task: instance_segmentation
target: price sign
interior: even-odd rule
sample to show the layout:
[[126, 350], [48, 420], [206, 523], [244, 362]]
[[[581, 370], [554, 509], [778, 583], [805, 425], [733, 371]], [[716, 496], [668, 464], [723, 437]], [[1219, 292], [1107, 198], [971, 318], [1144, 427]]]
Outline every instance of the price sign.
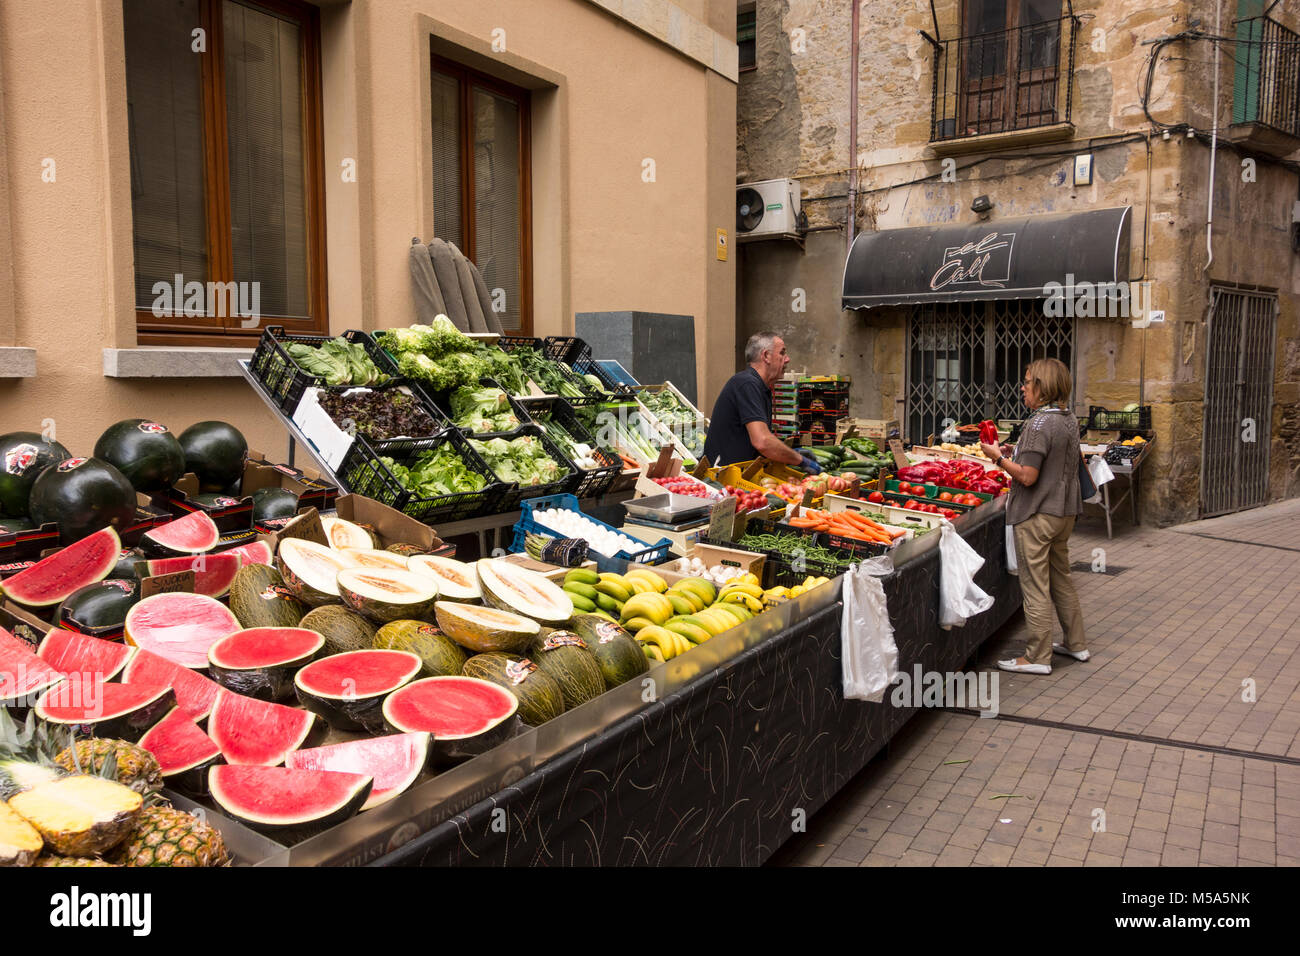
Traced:
[[737, 499], [733, 496], [728, 496], [714, 503], [710, 511], [708, 536], [712, 539], [731, 541], [735, 530], [735, 523]]

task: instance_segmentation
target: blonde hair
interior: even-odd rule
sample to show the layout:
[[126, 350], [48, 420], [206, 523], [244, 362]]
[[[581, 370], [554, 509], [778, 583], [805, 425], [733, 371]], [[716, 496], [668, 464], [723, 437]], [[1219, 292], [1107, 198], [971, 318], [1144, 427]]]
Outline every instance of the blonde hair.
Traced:
[[1072, 383], [1070, 372], [1064, 363], [1054, 358], [1043, 358], [1031, 362], [1026, 369], [1025, 376], [1034, 384], [1041, 402], [1049, 404], [1064, 404], [1071, 393]]

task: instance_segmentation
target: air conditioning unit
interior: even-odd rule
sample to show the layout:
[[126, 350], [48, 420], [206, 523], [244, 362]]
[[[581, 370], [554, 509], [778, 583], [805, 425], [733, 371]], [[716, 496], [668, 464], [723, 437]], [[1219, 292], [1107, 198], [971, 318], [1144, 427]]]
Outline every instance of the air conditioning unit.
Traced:
[[800, 188], [797, 181], [788, 178], [741, 184], [737, 188], [737, 216], [736, 233], [738, 241], [774, 238], [797, 238], [801, 236], [800, 225], [801, 217]]

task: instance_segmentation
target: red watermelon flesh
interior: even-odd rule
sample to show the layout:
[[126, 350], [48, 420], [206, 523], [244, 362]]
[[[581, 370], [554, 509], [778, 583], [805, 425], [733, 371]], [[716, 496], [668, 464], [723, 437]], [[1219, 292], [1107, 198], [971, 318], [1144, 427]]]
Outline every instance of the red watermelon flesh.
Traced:
[[435, 740], [466, 737], [482, 733], [507, 720], [517, 712], [518, 701], [508, 690], [490, 682], [468, 677], [446, 676], [428, 678], [412, 683], [390, 695], [384, 703], [384, 713], [390, 724], [406, 731], [427, 731], [434, 735]]
[[182, 666], [202, 670], [208, 666], [208, 651], [213, 643], [241, 629], [238, 621], [230, 610], [211, 597], [182, 592], [155, 595], [139, 602], [128, 611], [124, 627], [126, 641]]
[[120, 643], [87, 636], [61, 627], [50, 630], [40, 644], [37, 654], [54, 668], [68, 674], [77, 673], [94, 676], [103, 681], [112, 680], [125, 666], [134, 654], [136, 649]]
[[241, 559], [243, 565], [256, 564], [264, 564], [268, 566], [272, 564], [272, 553], [270, 548], [263, 540], [254, 542], [220, 552], [223, 555], [238, 555]]
[[276, 767], [219, 765], [209, 769], [209, 783], [213, 801], [231, 816], [257, 829], [272, 830], [310, 825], [320, 826], [340, 821], [354, 814], [364, 802], [372, 785], [371, 778], [362, 774]]
[[211, 554], [202, 553], [196, 556], [186, 556], [149, 560], [148, 572], [152, 576], [190, 570], [195, 572], [194, 593], [216, 598], [226, 595], [235, 576], [242, 565], [241, 555], [231, 553]]
[[0, 588], [12, 600], [29, 607], [41, 607], [57, 604], [82, 587], [102, 581], [113, 569], [121, 549], [121, 543], [115, 530], [109, 526], [76, 542], [5, 580]]
[[221, 689], [219, 685], [202, 674], [145, 650], [138, 650], [126, 665], [123, 675], [123, 681], [157, 687], [169, 687], [175, 692], [178, 710], [190, 721], [202, 720], [209, 715]]
[[210, 517], [204, 511], [197, 511], [146, 532], [144, 536], [145, 540], [169, 552], [194, 554], [209, 551], [215, 547], [220, 537], [220, 533]]
[[314, 654], [323, 646], [324, 638], [319, 632], [302, 628], [260, 627], [241, 630], [220, 641], [210, 649], [210, 661], [221, 667], [232, 669], [260, 668], [299, 661]]
[[220, 747], [178, 707], [147, 732], [139, 741], [139, 745], [153, 754], [158, 761], [164, 777], [173, 776], [198, 767], [213, 760], [221, 755]]
[[64, 679], [64, 673], [39, 656], [27, 643], [0, 627], [0, 706], [8, 706], [26, 697], [35, 698]]
[[296, 684], [315, 695], [342, 698], [363, 698], [388, 693], [410, 681], [424, 667], [422, 662], [416, 655], [403, 651], [375, 649], [355, 651], [332, 655], [307, 665], [297, 675]]
[[303, 745], [316, 724], [316, 716], [306, 711], [239, 695], [223, 689], [220, 693], [208, 721], [208, 733], [221, 749], [228, 763], [263, 766], [275, 766], [283, 763], [288, 755]]
[[104, 682], [86, 678], [79, 673], [44, 693], [35, 705], [37, 717], [51, 723], [66, 725], [101, 736], [135, 740], [175, 708], [175, 696], [169, 688], [137, 684]]
[[427, 760], [430, 740], [428, 733], [407, 733], [350, 741], [291, 753], [286, 760], [286, 767], [293, 769], [332, 771], [360, 774], [373, 778], [372, 791], [361, 809], [366, 810], [391, 800], [409, 788], [417, 779]]

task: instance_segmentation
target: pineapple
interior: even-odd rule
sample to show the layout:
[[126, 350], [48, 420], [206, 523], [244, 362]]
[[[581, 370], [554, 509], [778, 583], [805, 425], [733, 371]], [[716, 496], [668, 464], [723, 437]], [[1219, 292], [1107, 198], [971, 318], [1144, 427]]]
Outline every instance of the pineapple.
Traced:
[[15, 794], [58, 779], [65, 774], [50, 762], [48, 755], [53, 749], [47, 725], [42, 724], [38, 732], [34, 713], [28, 714], [25, 724], [21, 727], [11, 719], [4, 709], [0, 707], [0, 802]]
[[133, 830], [143, 805], [141, 795], [118, 783], [98, 777], [74, 775], [36, 786], [10, 798], [8, 806], [32, 825], [56, 853], [69, 856], [97, 856], [120, 844]]
[[32, 865], [43, 849], [43, 839], [37, 830], [4, 803], [0, 801], [0, 867], [13, 866], [24, 867]]
[[145, 809], [140, 816], [135, 831], [113, 857], [114, 861], [130, 867], [160, 866], [189, 867], [224, 866], [230, 864], [230, 856], [219, 831], [192, 814], [167, 806], [153, 806]]
[[54, 759], [55, 764], [64, 771], [103, 775], [106, 762], [111, 755], [116, 759], [115, 771], [110, 775], [119, 783], [143, 795], [160, 790], [163, 783], [160, 765], [154, 756], [146, 750], [126, 741], [95, 738], [78, 740], [72, 747], [65, 748]]
[[98, 858], [90, 857], [70, 857], [47, 854], [38, 858], [34, 865], [38, 867], [114, 867], [118, 865]]

